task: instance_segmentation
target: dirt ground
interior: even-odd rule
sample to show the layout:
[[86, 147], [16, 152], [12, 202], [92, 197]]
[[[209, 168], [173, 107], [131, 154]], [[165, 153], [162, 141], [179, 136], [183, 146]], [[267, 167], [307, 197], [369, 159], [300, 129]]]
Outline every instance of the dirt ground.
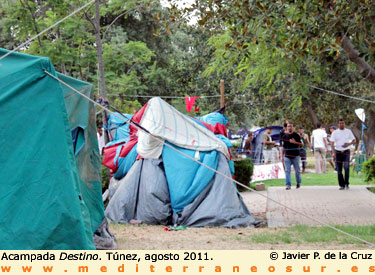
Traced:
[[110, 228], [117, 238], [118, 249], [127, 250], [185, 250], [240, 250], [285, 249], [357, 249], [361, 248], [353, 244], [339, 244], [334, 242], [330, 243], [306, 243], [298, 244], [294, 243], [286, 244], [278, 244], [256, 243], [252, 241], [252, 235], [257, 234], [287, 230], [288, 229], [252, 228], [233, 229], [223, 228], [189, 228], [185, 230], [175, 231], [164, 231], [164, 226], [142, 225], [128, 225], [112, 224]]
[[149, 225], [111, 224], [110, 228], [117, 240], [118, 249], [129, 250], [129, 249], [138, 250], [214, 250], [252, 250], [285, 249], [296, 249], [300, 250], [305, 249], [311, 250], [316, 249], [366, 249], [366, 246], [357, 245], [352, 243], [345, 243], [336, 241], [324, 242], [303, 242], [305, 241], [294, 242], [298, 237], [294, 238], [289, 243], [273, 241], [273, 243], [259, 243], [253, 240], [253, 237], [265, 233], [278, 233], [287, 232], [292, 234], [289, 228], [268, 228], [266, 219], [267, 199], [261, 195], [266, 195], [268, 191], [261, 191], [260, 195], [253, 192], [242, 192], [241, 194], [244, 201], [253, 216], [261, 218], [265, 221], [265, 225], [260, 228], [247, 228], [233, 229], [217, 227], [205, 228], [187, 228], [186, 230], [172, 231], [165, 231], [165, 226]]
[[[172, 231], [164, 231], [165, 226], [149, 225], [111, 224], [110, 228], [117, 240], [118, 249], [129, 250], [129, 249], [138, 250], [162, 250], [166, 249], [173, 250], [180, 250], [184, 249], [191, 250], [245, 250], [278, 249], [355, 249], [362, 248], [353, 244], [325, 243], [327, 242], [317, 243], [291, 243], [287, 244], [283, 243], [278, 244], [262, 243], [257, 243], [252, 240], [252, 236], [264, 233], [271, 233], [288, 231], [288, 228], [268, 228], [266, 225], [266, 209], [267, 199], [251, 192], [243, 192], [241, 194], [245, 203], [248, 207], [250, 211], [255, 217], [262, 218], [265, 222], [265, 226], [261, 228], [248, 228], [232, 229], [216, 227], [212, 228], [187, 228], [186, 230]], [[266, 190], [260, 193], [267, 195]]]

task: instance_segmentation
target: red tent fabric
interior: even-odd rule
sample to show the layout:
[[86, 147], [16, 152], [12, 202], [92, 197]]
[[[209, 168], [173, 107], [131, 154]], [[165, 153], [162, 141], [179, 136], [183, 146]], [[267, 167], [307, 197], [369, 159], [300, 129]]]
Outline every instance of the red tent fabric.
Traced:
[[[122, 143], [116, 144], [106, 147], [104, 147], [104, 155], [102, 163], [111, 170], [111, 173], [115, 173], [117, 171], [118, 167], [118, 163], [115, 163], [114, 160], [116, 156], [117, 148], [120, 145], [124, 143], [123, 141]], [[131, 124], [129, 125], [130, 133], [130, 139], [126, 144], [126, 145], [122, 147], [120, 152], [119, 157], [126, 157], [127, 155], [133, 148], [138, 141], [137, 133], [138, 129], [133, 125]], [[145, 104], [132, 118], [132, 122], [140, 123], [142, 117], [146, 108], [147, 104]]]

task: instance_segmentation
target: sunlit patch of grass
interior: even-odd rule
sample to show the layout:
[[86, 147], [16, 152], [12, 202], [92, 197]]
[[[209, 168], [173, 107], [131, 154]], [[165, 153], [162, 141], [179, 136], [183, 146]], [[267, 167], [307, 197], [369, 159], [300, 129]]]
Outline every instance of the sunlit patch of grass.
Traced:
[[[330, 170], [324, 174], [320, 174], [310, 173], [302, 175], [302, 187], [305, 186], [338, 186], [337, 174]], [[351, 172], [350, 175], [350, 185], [367, 185], [362, 175]], [[269, 180], [263, 181], [267, 188], [277, 186], [285, 186], [285, 179], [276, 179], [274, 180]], [[295, 178], [292, 172], [292, 184], [295, 185]], [[251, 187], [254, 188], [256, 183], [251, 183]]]

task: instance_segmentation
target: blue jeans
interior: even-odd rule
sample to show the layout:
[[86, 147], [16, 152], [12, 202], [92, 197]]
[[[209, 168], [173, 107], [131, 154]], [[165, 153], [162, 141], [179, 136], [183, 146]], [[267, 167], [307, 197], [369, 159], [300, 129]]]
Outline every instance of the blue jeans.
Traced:
[[[349, 175], [350, 171], [349, 167], [350, 163], [350, 150], [346, 150], [342, 152], [336, 150], [336, 162], [337, 172], [339, 184], [340, 188], [341, 187], [349, 186]], [[344, 168], [345, 174], [345, 178], [344, 178], [342, 170], [342, 168]]]
[[297, 185], [300, 185], [301, 183], [301, 175], [299, 163], [300, 163], [300, 158], [299, 156], [294, 158], [284, 157], [284, 160], [286, 172], [286, 186], [291, 186], [291, 166], [293, 165], [295, 172], [296, 181]]

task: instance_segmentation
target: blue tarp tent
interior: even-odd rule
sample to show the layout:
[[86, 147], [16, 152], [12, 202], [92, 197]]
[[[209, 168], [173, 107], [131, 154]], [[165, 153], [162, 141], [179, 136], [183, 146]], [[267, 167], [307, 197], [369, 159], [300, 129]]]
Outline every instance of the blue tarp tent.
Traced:
[[[148, 108], [139, 123], [153, 134], [162, 138], [164, 142], [153, 139], [139, 135], [137, 151], [142, 158], [135, 161], [126, 175], [118, 182], [112, 180], [110, 188], [112, 190], [111, 198], [105, 212], [108, 219], [114, 222], [128, 222], [132, 219], [140, 220], [146, 223], [157, 224], [176, 224], [192, 226], [225, 226], [229, 227], [252, 226], [260, 223], [249, 212], [242, 200], [233, 181], [219, 175], [170, 148], [167, 144], [231, 178], [233, 170], [230, 165], [228, 147], [232, 145], [227, 138], [221, 134], [216, 135], [208, 129], [222, 129], [218, 124], [227, 123], [226, 117], [217, 112], [199, 118], [200, 121], [182, 114], [162, 100], [155, 98], [148, 102]], [[117, 184], [117, 188], [111, 187]], [[144, 154], [148, 154], [146, 158]]]

